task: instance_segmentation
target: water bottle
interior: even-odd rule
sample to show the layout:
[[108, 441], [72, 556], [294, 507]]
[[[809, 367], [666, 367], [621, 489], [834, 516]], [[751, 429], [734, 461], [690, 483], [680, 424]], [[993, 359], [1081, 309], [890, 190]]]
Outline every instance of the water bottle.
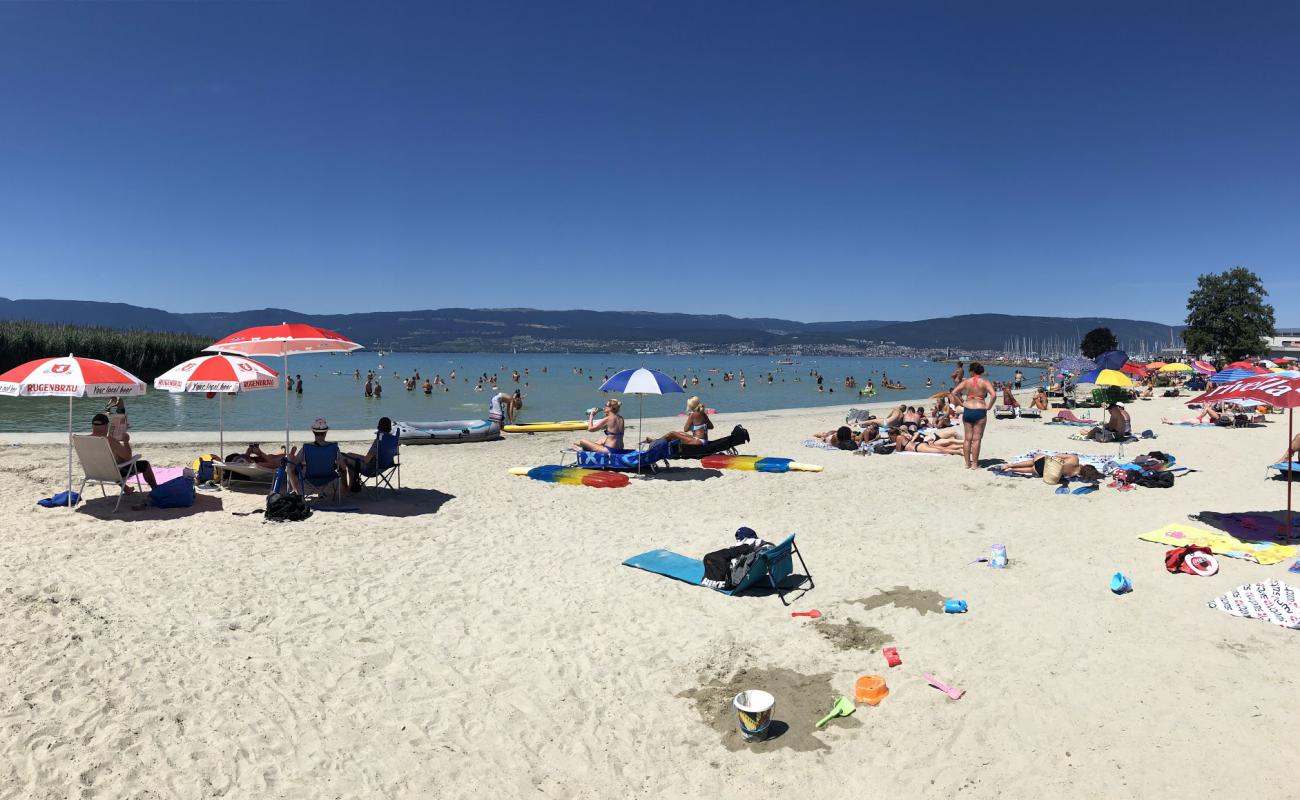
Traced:
[[988, 565], [993, 568], [1004, 568], [1008, 565], [1008, 560], [1006, 552], [1006, 548], [1004, 544], [992, 544], [992, 554]]

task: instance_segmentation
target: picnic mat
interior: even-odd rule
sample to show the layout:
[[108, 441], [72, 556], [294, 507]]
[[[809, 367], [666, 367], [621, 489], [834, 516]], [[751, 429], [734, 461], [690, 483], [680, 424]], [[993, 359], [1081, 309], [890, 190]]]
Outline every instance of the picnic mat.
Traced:
[[1275, 579], [1242, 585], [1208, 602], [1208, 607], [1217, 609], [1234, 616], [1257, 619], [1292, 629], [1300, 629], [1300, 605], [1296, 588]]
[[[1297, 546], [1279, 544], [1275, 541], [1244, 541], [1226, 532], [1206, 530], [1183, 523], [1173, 523], [1160, 529], [1139, 535], [1138, 539], [1173, 546], [1181, 546], [1191, 544], [1209, 547], [1214, 554], [1251, 561], [1264, 565], [1275, 564], [1296, 556]], [[1255, 534], [1246, 537], [1250, 539], [1268, 539], [1268, 535]]]

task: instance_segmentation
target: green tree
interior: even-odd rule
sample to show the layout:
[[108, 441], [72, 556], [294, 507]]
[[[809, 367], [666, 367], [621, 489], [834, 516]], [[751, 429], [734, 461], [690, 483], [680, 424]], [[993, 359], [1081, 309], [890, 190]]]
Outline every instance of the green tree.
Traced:
[[1275, 319], [1273, 307], [1264, 301], [1268, 294], [1258, 276], [1246, 268], [1238, 266], [1222, 273], [1201, 275], [1187, 302], [1188, 314], [1183, 338], [1189, 353], [1197, 357], [1207, 353], [1232, 361], [1248, 356], [1264, 355], [1267, 350], [1266, 338], [1274, 334]]
[[1093, 360], [1103, 353], [1118, 349], [1118, 340], [1108, 327], [1099, 327], [1088, 332], [1084, 337], [1080, 346], [1081, 354], [1086, 358]]

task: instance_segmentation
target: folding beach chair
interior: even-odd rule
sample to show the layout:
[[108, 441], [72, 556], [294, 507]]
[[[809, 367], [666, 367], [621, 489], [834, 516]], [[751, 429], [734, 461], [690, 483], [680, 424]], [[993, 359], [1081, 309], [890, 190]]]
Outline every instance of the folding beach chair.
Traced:
[[[759, 553], [748, 573], [734, 588], [715, 590], [727, 595], [735, 595], [757, 587], [773, 590], [785, 605], [789, 605], [784, 595], [802, 588], [801, 594], [814, 588], [814, 582], [795, 541], [793, 533], [782, 542]], [[652, 550], [625, 560], [622, 564], [696, 585], [703, 585], [704, 573], [703, 561], [664, 550]], [[797, 555], [803, 572], [798, 583], [789, 587], [781, 587], [794, 573], [793, 560]]]
[[264, 467], [249, 463], [234, 463], [218, 461], [213, 461], [213, 466], [221, 470], [222, 482], [227, 487], [236, 482], [263, 483], [269, 483], [275, 478], [276, 469]]
[[995, 407], [994, 412], [995, 419], [1014, 419], [1017, 415], [1017, 406], [1000, 405]]
[[[400, 434], [376, 432], [376, 460], [374, 465], [368, 468], [363, 465], [360, 471], [364, 483], [378, 489], [381, 485], [393, 490], [401, 489], [400, 472]], [[395, 488], [392, 482], [395, 477], [397, 484]]]
[[126, 493], [127, 483], [135, 478], [137, 474], [136, 464], [138, 457], [134, 456], [126, 462], [117, 463], [107, 438], [83, 434], [73, 435], [73, 445], [83, 469], [84, 477], [78, 493], [84, 497], [84, 490], [87, 483], [99, 484], [103, 496], [107, 496], [104, 486], [109, 484], [119, 486], [119, 496], [114, 508], [114, 514], [119, 509], [122, 498]]
[[300, 450], [302, 461], [298, 466], [298, 476], [305, 497], [309, 486], [322, 496], [333, 487], [336, 504], [342, 500], [343, 477], [339, 472], [337, 464], [339, 449], [337, 443], [329, 443], [322, 445], [307, 442]]

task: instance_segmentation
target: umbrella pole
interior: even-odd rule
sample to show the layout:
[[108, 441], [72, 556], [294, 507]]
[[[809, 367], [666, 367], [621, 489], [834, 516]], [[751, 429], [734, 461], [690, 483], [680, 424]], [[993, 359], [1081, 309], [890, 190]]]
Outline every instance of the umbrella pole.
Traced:
[[[640, 440], [644, 440], [643, 429], [643, 406], [644, 394], [638, 392], [639, 404], [638, 440], [638, 450], [640, 450]], [[639, 476], [641, 472], [641, 458], [638, 454], [638, 462], [637, 471]]]
[[[1287, 528], [1286, 535], [1289, 540], [1293, 535], [1294, 531], [1292, 527], [1292, 490], [1294, 475], [1294, 469], [1287, 468], [1287, 505], [1286, 524]], [[1291, 444], [1294, 438], [1294, 406], [1288, 411], [1288, 437], [1287, 441], [1288, 455], [1288, 463], [1289, 461]], [[1296, 458], [1300, 458], [1300, 454], [1297, 454]]]
[[[281, 392], [284, 396], [285, 424], [285, 454], [287, 458], [290, 451], [290, 438], [289, 415], [288, 390]], [[283, 353], [283, 374], [286, 380], [288, 379], [287, 366], [287, 351]]]
[[71, 487], [72, 483], [72, 460], [73, 442], [72, 438], [73, 418], [73, 398], [69, 395], [68, 402], [68, 471], [67, 494], [67, 504], [70, 511], [73, 506]]
[[218, 392], [219, 408], [219, 452], [220, 460], [224, 462], [224, 425], [223, 402], [223, 393]]

